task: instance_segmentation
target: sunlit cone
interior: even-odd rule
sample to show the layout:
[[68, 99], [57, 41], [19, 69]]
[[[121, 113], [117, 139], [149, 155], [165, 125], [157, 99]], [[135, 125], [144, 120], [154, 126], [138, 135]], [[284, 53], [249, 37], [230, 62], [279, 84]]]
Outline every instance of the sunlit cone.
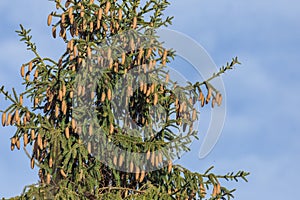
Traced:
[[133, 21], [132, 28], [135, 29], [136, 29], [137, 25], [137, 19], [136, 15], [133, 19]]
[[85, 13], [84, 12], [84, 6], [82, 4], [81, 6], [80, 10], [81, 9], [80, 13], [80, 17], [83, 18]]
[[129, 165], [129, 172], [133, 172], [134, 165], [132, 161], [131, 161]]
[[57, 118], [59, 115], [59, 108], [57, 104], [55, 106], [55, 117]]
[[34, 73], [34, 79], [38, 79], [37, 78], [39, 75], [39, 70], [37, 68]]
[[51, 181], [51, 176], [48, 172], [46, 180], [46, 184], [48, 184], [49, 185]]
[[15, 147], [15, 144], [11, 143], [11, 151], [13, 151]]
[[192, 121], [195, 121], [197, 118], [197, 113], [196, 109], [193, 109], [192, 117]]
[[144, 94], [148, 93], [147, 92], [147, 84], [144, 84], [143, 91]]
[[198, 97], [198, 101], [202, 101], [204, 98], [203, 92], [201, 90]]
[[99, 30], [101, 26], [101, 21], [99, 20], [97, 20], [96, 29]]
[[72, 119], [71, 122], [72, 130], [75, 130], [76, 128], [76, 123], [75, 119]]
[[212, 193], [212, 197], [216, 197], [218, 195], [217, 191], [218, 193], [217, 189], [218, 191], [217, 184], [214, 184], [213, 190]]
[[33, 129], [32, 128], [30, 133], [31, 133], [30, 139], [31, 137], [31, 140], [34, 140], [35, 138], [35, 130]]
[[53, 165], [53, 161], [52, 157], [50, 157], [49, 162], [49, 166], [51, 169]]
[[108, 29], [107, 25], [103, 20], [102, 25], [102, 27], [104, 31], [108, 31]]
[[101, 102], [105, 102], [104, 101], [106, 97], [106, 93], [104, 92], [102, 92], [101, 97]]
[[212, 95], [212, 90], [210, 86], [208, 89], [208, 92], [206, 98], [206, 104], [209, 102]]
[[162, 163], [163, 162], [163, 158], [162, 153], [158, 153], [158, 163]]
[[70, 136], [69, 128], [68, 125], [65, 129], [65, 135], [68, 140]]
[[73, 24], [74, 22], [73, 9], [73, 7], [70, 7], [68, 10], [68, 15], [70, 22], [70, 24]]
[[61, 15], [61, 24], [65, 24], [65, 14], [63, 12]]
[[112, 53], [112, 49], [110, 48], [108, 48], [107, 51], [107, 59], [110, 60], [111, 60]]
[[140, 169], [137, 165], [135, 168], [135, 180], [138, 181], [139, 181], [140, 173]]
[[75, 26], [74, 30], [75, 29], [74, 31], [75, 33], [74, 32], [75, 36], [79, 36], [79, 29], [76, 24], [76, 22], [74, 22]]
[[62, 90], [59, 90], [59, 95], [58, 96], [60, 101], [62, 101], [63, 98], [63, 94]]
[[216, 191], [217, 189], [216, 193], [217, 191], [217, 194], [219, 194], [221, 193], [221, 188], [220, 183], [217, 183]]
[[110, 124], [109, 134], [110, 133], [111, 135], [114, 131], [114, 127], [113, 124]]
[[90, 26], [89, 24], [90, 30], [90, 32], [93, 32], [94, 24], [94, 22], [92, 21], [90, 21]]
[[43, 145], [42, 140], [40, 132], [37, 137], [37, 141], [38, 147], [42, 150], [43, 149]]
[[[70, 24], [74, 24], [74, 15], [72, 14], [69, 19], [70, 20]], [[73, 37], [75, 33], [74, 32], [74, 28], [70, 28], [70, 30], [72, 37]]]
[[133, 38], [131, 38], [129, 44], [131, 51], [134, 51], [136, 47], [135, 46], [135, 42]]
[[18, 109], [16, 109], [14, 116], [15, 116], [15, 120], [18, 125], [20, 124], [20, 118]]
[[[74, 45], [73, 50], [73, 56], [76, 57], [78, 52], [78, 50], [77, 45]], [[74, 65], [74, 67], [75, 67], [75, 66]], [[73, 69], [73, 71], [74, 71], [74, 70]]]
[[30, 112], [26, 112], [25, 116], [26, 116], [27, 121], [31, 121], [29, 120], [31, 119]]
[[172, 160], [169, 160], [168, 163], [168, 168], [167, 166], [168, 172], [169, 173], [170, 173], [172, 169], [173, 163], [172, 165]]
[[53, 26], [52, 29], [52, 34], [53, 38], [56, 38], [56, 26]]
[[112, 93], [110, 87], [107, 92], [107, 96], [108, 100], [111, 100], [112, 98]]
[[161, 58], [163, 54], [161, 49], [158, 50], [158, 54]]
[[3, 112], [2, 115], [2, 126], [5, 126], [6, 124], [6, 112]]
[[190, 105], [194, 105], [194, 102], [192, 97], [189, 98], [189, 103]]
[[90, 60], [91, 58], [91, 54], [92, 56], [91, 49], [88, 45], [87, 50], [87, 56]]
[[23, 104], [23, 95], [20, 95], [19, 100], [21, 107]]
[[124, 51], [121, 55], [121, 65], [124, 65], [125, 63], [125, 56], [126, 56]]
[[65, 28], [61, 28], [60, 33], [61, 34], [59, 34], [61, 38], [66, 39], [66, 29]]
[[139, 48], [138, 60], [141, 60], [144, 53], [144, 51], [142, 47]]
[[30, 80], [30, 76], [31, 75], [27, 74], [25, 79], [28, 83]]
[[67, 105], [65, 100], [63, 100], [62, 103], [62, 111], [65, 116], [67, 112]]
[[156, 60], [153, 60], [152, 69], [156, 66]]
[[28, 143], [28, 134], [26, 131], [23, 136], [23, 137], [24, 146], [25, 148]]
[[74, 97], [74, 92], [72, 91], [70, 91], [69, 95], [71, 99]]
[[222, 96], [219, 92], [216, 96], [216, 101], [219, 107], [220, 105], [221, 107], [222, 101]]
[[101, 7], [98, 11], [97, 16], [97, 20], [100, 21], [101, 21], [103, 13], [103, 9]]
[[19, 151], [20, 149], [20, 142], [19, 138], [16, 138], [16, 146]]
[[11, 113], [8, 113], [7, 119], [6, 122], [6, 126], [12, 125], [12, 117]]
[[80, 96], [82, 95], [82, 91], [83, 87], [79, 85], [77, 89], [77, 95]]
[[13, 137], [11, 139], [11, 144], [15, 145], [17, 140], [15, 139], [17, 138]]
[[20, 73], [23, 78], [25, 75], [25, 65], [22, 65], [20, 69]]
[[146, 154], [146, 159], [149, 160], [151, 153], [149, 149]]
[[113, 65], [113, 59], [111, 58], [109, 62], [109, 69], [112, 69]]
[[60, 169], [60, 173], [65, 179], [67, 176], [63, 169]]
[[43, 142], [43, 148], [46, 149], [47, 148], [48, 142], [49, 141], [45, 140]]
[[33, 156], [31, 159], [31, 169], [34, 169], [35, 162]]
[[82, 180], [83, 178], [83, 170], [81, 168], [79, 176], [79, 180]]
[[87, 147], [88, 152], [90, 155], [92, 151], [92, 147], [91, 142], [88, 142]]
[[155, 84], [152, 84], [151, 87], [151, 93], [154, 93], [155, 89]]
[[184, 108], [184, 103], [186, 102], [182, 102], [179, 106], [179, 113], [182, 113]]
[[118, 156], [114, 155], [113, 159], [113, 163], [116, 167], [117, 163], [117, 157]]
[[140, 177], [139, 182], [142, 182], [144, 180], [145, 176], [145, 170], [142, 170], [140, 174]]
[[201, 107], [204, 107], [206, 100], [204, 98], [201, 102]]
[[200, 185], [200, 197], [205, 198], [206, 194], [206, 190], [202, 182]]
[[[186, 112], [187, 110], [187, 103], [185, 102], [183, 102], [183, 107], [182, 105], [183, 109], [183, 112]], [[185, 119], [187, 118], [186, 116]]]
[[149, 87], [146, 94], [147, 98], [151, 93], [151, 87]]
[[169, 77], [170, 79], [168, 72], [166, 75], [165, 83], [168, 83], [169, 81]]
[[144, 90], [144, 82], [142, 81], [140, 81], [139, 88], [141, 92]]
[[[56, 3], [56, 9], [59, 9], [60, 8], [60, 4], [58, 3]], [[59, 1], [60, 1], [61, 0], [59, 0]]]
[[147, 50], [146, 59], [149, 59], [152, 53], [152, 48], [150, 48]]
[[93, 127], [92, 122], [89, 126], [89, 135], [90, 137], [93, 133]]
[[121, 154], [119, 157], [119, 161], [118, 164], [120, 168], [123, 164], [124, 160], [124, 156]]
[[214, 99], [213, 97], [211, 105], [212, 107], [213, 108], [214, 108], [216, 101], [215, 97]]
[[115, 24], [114, 26], [114, 21], [111, 21], [110, 26], [110, 31], [113, 35], [115, 32], [115, 26], [114, 28]]
[[159, 155], [156, 155], [155, 157], [155, 161], [154, 166], [157, 167], [158, 167], [159, 163], [160, 163], [159, 160]]
[[154, 167], [155, 161], [155, 156], [156, 158], [155, 152], [152, 152], [151, 157], [151, 163]]
[[162, 84], [160, 84], [160, 91], [163, 92], [164, 92], [165, 88], [164, 90], [164, 85]]
[[31, 62], [29, 62], [28, 69], [29, 72], [31, 72], [33, 67], [33, 63]]
[[66, 89], [67, 91], [66, 86], [64, 83], [62, 86], [62, 96], [65, 97], [66, 95]]
[[165, 66], [166, 64], [167, 55], [168, 51], [166, 49], [163, 54], [162, 61], [162, 65]]
[[68, 8], [71, 2], [69, 1], [71, 0], [67, 0], [65, 3], [65, 7]]
[[47, 25], [50, 26], [52, 21], [52, 13], [48, 15], [47, 21]]
[[175, 100], [175, 106], [178, 111], [179, 108], [179, 99], [177, 97]]
[[104, 13], [107, 15], [110, 9], [111, 5], [110, 1], [108, 1], [107, 0], [106, 5]]
[[123, 12], [121, 8], [118, 10], [118, 20], [121, 21], [122, 19], [122, 12]]

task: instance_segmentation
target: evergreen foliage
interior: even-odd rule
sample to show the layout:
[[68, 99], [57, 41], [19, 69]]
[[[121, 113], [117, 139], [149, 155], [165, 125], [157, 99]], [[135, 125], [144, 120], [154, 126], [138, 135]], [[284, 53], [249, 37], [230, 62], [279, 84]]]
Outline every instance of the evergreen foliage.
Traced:
[[[160, 199], [232, 199], [234, 190], [227, 189], [220, 180], [246, 180], [247, 172], [241, 171], [224, 175], [217, 175], [211, 172], [212, 168], [203, 173], [192, 172], [181, 166], [172, 164], [172, 159], [179, 156], [181, 151], [189, 151], [189, 146], [193, 138], [197, 138], [197, 131], [192, 127], [197, 118], [196, 104], [203, 106], [211, 102], [212, 106], [221, 105], [222, 95], [210, 84], [211, 80], [231, 69], [240, 62], [235, 58], [209, 79], [202, 82], [189, 83], [185, 86], [177, 86], [164, 68], [174, 57], [176, 52], [164, 48], [155, 36], [155, 29], [171, 24], [172, 17], [166, 17], [162, 14], [169, 4], [168, 0], [130, 1], [102, 0], [68, 0], [63, 2], [55, 0], [56, 8], [48, 17], [48, 25], [52, 27], [52, 37], [61, 37], [66, 45], [66, 50], [58, 61], [40, 56], [30, 34], [23, 26], [17, 32], [28, 48], [34, 54], [34, 58], [21, 66], [20, 71], [25, 89], [20, 95], [14, 89], [11, 94], [1, 87], [0, 91], [12, 104], [2, 112], [2, 126], [14, 126], [18, 129], [11, 138], [11, 150], [20, 149], [22, 137], [25, 152], [29, 155], [31, 168], [38, 167], [40, 180], [37, 184], [26, 186], [23, 193], [15, 199]], [[23, 104], [23, 98], [30, 101], [32, 105]], [[32, 146], [32, 152], [27, 152], [27, 145]], [[157, 109], [151, 110], [155, 105]]]

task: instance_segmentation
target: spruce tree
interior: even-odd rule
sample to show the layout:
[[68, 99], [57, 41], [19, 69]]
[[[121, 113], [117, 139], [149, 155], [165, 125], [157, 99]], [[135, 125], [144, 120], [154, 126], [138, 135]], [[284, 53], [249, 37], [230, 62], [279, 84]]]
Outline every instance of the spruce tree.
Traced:
[[[176, 54], [172, 49], [166, 49], [156, 36], [156, 29], [171, 24], [172, 17], [166, 17], [162, 14], [170, 3], [166, 0], [132, 1], [100, 0], [69, 0], [65, 1], [55, 0], [56, 8], [48, 17], [47, 24], [52, 27], [52, 37], [61, 38], [66, 45], [66, 49], [58, 61], [41, 57], [29, 31], [23, 27], [17, 32], [34, 56], [21, 66], [20, 73], [23, 78], [24, 91], [19, 94], [14, 90], [11, 94], [1, 87], [0, 91], [12, 104], [2, 112], [2, 126], [16, 126], [16, 131], [11, 138], [11, 150], [21, 148], [21, 138], [25, 151], [30, 159], [30, 168], [39, 167], [39, 183], [24, 187], [24, 192], [16, 199], [195, 199], [231, 199], [233, 191], [220, 184], [222, 179], [231, 180], [246, 179], [248, 173], [241, 171], [224, 175], [217, 175], [211, 172], [212, 168], [203, 173], [193, 172], [179, 165], [173, 165], [172, 160], [180, 155], [181, 151], [189, 151], [189, 146], [193, 138], [197, 138], [197, 131], [193, 126], [199, 114], [196, 104], [218, 106], [222, 101], [222, 94], [209, 82], [240, 63], [235, 58], [209, 79], [201, 82], [188, 83], [184, 86], [177, 85], [165, 68]], [[32, 146], [32, 151], [28, 152], [27, 145]]]

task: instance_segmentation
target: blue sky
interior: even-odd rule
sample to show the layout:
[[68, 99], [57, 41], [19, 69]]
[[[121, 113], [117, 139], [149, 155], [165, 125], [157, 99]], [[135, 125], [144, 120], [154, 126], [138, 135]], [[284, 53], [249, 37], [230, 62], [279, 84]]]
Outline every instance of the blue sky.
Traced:
[[[295, 0], [266, 0], [262, 1], [254, 0], [250, 1], [218, 0], [207, 1], [199, 0], [174, 1], [166, 13], [175, 16], [172, 29], [185, 33], [194, 39], [204, 47], [218, 66], [223, 65], [233, 57], [238, 56], [242, 64], [233, 71], [224, 75], [223, 79], [225, 83], [227, 99], [227, 115], [224, 129], [219, 141], [211, 153], [204, 159], [198, 159], [199, 147], [200, 143], [194, 142], [192, 146], [192, 152], [185, 155], [180, 162], [191, 170], [203, 172], [211, 165], [215, 165], [215, 173], [225, 173], [242, 169], [251, 172], [248, 183], [241, 182], [227, 185], [238, 189], [235, 193], [236, 199], [246, 200], [259, 199], [292, 199], [296, 197], [299, 176], [300, 162], [300, 140], [299, 131], [300, 113], [297, 107], [300, 101], [300, 70], [298, 66], [300, 62], [300, 3]], [[10, 1], [0, 1], [0, 85], [5, 84], [9, 88], [19, 82], [19, 68], [22, 63], [30, 59], [32, 55], [26, 49], [14, 32], [20, 23], [31, 30], [42, 56], [58, 58], [63, 47], [61, 41], [52, 39], [50, 35], [50, 28], [46, 26], [46, 18], [54, 7], [53, 3], [43, 0], [32, 0], [22, 1], [12, 0]], [[29, 161], [23, 151], [17, 151], [11, 152], [9, 139], [15, 129], [7, 128], [0, 128], [0, 196], [10, 197], [19, 194], [22, 190], [24, 185], [34, 183], [37, 179], [36, 171], [30, 169]], [[0, 97], [1, 108], [7, 105]], [[18, 84], [17, 89], [21, 92], [22, 87]]]

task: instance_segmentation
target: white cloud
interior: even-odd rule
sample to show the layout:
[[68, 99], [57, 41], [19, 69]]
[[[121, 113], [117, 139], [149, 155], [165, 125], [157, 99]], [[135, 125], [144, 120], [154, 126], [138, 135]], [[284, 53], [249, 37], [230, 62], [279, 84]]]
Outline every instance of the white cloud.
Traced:
[[300, 6], [298, 1], [292, 0], [285, 1], [281, 0], [273, 1], [269, 0], [261, 1], [236, 1], [232, 0], [226, 1], [217, 0], [213, 1], [198, 1], [193, 0], [189, 1], [175, 1], [168, 11], [170, 15], [175, 15], [174, 24], [173, 28], [189, 34], [209, 50], [213, 57], [224, 55], [223, 62], [232, 56], [239, 55], [241, 52], [257, 54], [265, 54], [265, 56], [281, 51], [285, 51], [295, 43], [295, 40], [299, 41], [300, 26], [299, 21], [300, 14], [299, 10]]

